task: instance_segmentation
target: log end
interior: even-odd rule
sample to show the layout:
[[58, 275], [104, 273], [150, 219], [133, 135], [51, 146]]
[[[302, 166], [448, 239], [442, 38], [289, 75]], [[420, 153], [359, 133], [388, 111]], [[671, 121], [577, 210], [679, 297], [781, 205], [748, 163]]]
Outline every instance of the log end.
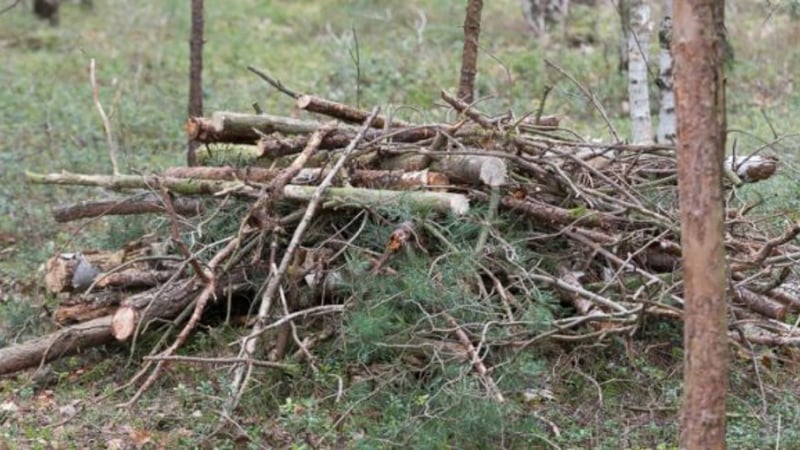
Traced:
[[70, 254], [61, 254], [52, 257], [46, 262], [45, 285], [47, 290], [52, 293], [68, 292], [72, 290], [72, 281], [73, 275], [78, 264], [78, 260]]
[[479, 177], [484, 184], [493, 187], [503, 186], [506, 183], [508, 171], [506, 162], [499, 158], [493, 157], [485, 159], [481, 165]]
[[201, 128], [199, 121], [202, 118], [190, 117], [187, 121], [185, 125], [185, 129], [187, 136], [190, 140], [197, 140], [199, 136]]
[[307, 95], [302, 95], [297, 98], [296, 102], [296, 106], [300, 109], [304, 110], [311, 104], [312, 100], [313, 100], [311, 96]]
[[462, 215], [466, 214], [469, 210], [469, 201], [467, 197], [462, 195], [457, 195], [450, 196], [449, 205], [451, 210], [454, 214], [458, 215]]
[[134, 334], [138, 320], [138, 314], [134, 308], [128, 306], [124, 306], [117, 309], [112, 318], [111, 329], [113, 336], [120, 341], [124, 341], [130, 338]]

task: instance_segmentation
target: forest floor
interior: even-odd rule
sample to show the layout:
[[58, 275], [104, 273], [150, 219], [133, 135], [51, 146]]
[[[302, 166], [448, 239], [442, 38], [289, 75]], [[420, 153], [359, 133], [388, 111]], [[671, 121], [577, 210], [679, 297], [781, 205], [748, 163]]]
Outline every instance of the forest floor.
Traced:
[[[228, 372], [201, 366], [175, 364], [132, 409], [119, 408], [133, 392], [114, 390], [132, 378], [153, 337], [145, 337], [134, 346], [108, 345], [54, 362], [41, 371], [0, 378], [0, 448], [262, 448], [271, 446], [301, 448], [353, 447], [478, 448], [677, 448], [682, 369], [681, 328], [678, 323], [649, 323], [632, 339], [614, 338], [589, 345], [547, 345], [530, 351], [519, 364], [537, 382], [535, 386], [518, 386], [523, 405], [511, 412], [475, 402], [446, 405], [428, 417], [426, 390], [406, 380], [379, 396], [362, 395], [357, 402], [333, 403], [341, 379], [349, 377], [346, 361], [329, 358], [307, 379], [283, 374], [265, 375], [222, 432], [217, 432]], [[94, 105], [87, 70], [90, 58], [96, 61], [100, 95], [121, 148], [123, 173], [147, 173], [184, 163], [188, 75], [189, 1], [167, 0], [142, 5], [135, 1], [107, 0], [86, 11], [69, 2], [62, 7], [59, 27], [36, 20], [26, 2], [0, 16], [0, 178], [0, 348], [52, 330], [49, 314], [56, 301], [43, 289], [43, 263], [55, 253], [86, 248], [114, 248], [147, 232], [148, 219], [113, 218], [58, 226], [49, 215], [51, 206], [85, 199], [86, 190], [26, 185], [24, 171], [110, 173], [105, 135]], [[456, 90], [462, 42], [463, 3], [442, 0], [396, 1], [264, 2], [207, 2], [204, 83], [204, 111], [224, 110], [250, 112], [255, 101], [268, 113], [296, 115], [292, 101], [246, 70], [249, 65], [264, 69], [294, 89], [365, 107], [395, 105], [397, 116], [422, 123], [444, 118], [438, 100], [441, 89]], [[546, 66], [546, 59], [558, 64], [590, 88], [622, 134], [628, 134], [625, 76], [618, 71], [619, 28], [613, 8], [604, 4], [595, 11], [577, 10], [565, 29], [555, 29], [546, 40], [537, 41], [528, 30], [516, 0], [485, 2], [477, 87], [483, 111], [534, 112], [547, 86], [553, 86], [544, 113], [564, 116], [563, 125], [590, 139], [610, 140], [600, 116], [574, 85]], [[800, 151], [800, 92], [793, 89], [800, 66], [800, 23], [783, 7], [772, 10], [762, 2], [728, 0], [727, 26], [735, 54], [727, 79], [729, 146], [744, 154], [776, 139], [782, 166], [775, 178], [742, 189], [741, 196], [766, 199], [763, 209], [795, 222], [800, 216], [800, 183], [796, 164]], [[790, 448], [800, 437], [800, 384], [795, 349], [755, 348], [754, 353], [733, 352], [727, 440], [731, 448]], [[220, 356], [242, 332], [234, 326], [205, 326], [189, 340], [185, 353]], [[381, 411], [380, 425], [369, 415]]]

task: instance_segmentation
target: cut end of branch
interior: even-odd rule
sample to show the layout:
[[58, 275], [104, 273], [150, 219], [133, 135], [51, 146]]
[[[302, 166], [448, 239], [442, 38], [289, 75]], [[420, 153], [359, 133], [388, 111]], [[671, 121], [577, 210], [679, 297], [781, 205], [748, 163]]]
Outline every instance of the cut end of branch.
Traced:
[[120, 341], [125, 341], [131, 337], [134, 334], [138, 320], [138, 314], [135, 309], [128, 306], [123, 306], [118, 309], [113, 316], [111, 327], [113, 336]]
[[506, 183], [508, 170], [506, 162], [499, 158], [491, 157], [485, 159], [481, 165], [480, 172], [480, 180], [485, 184], [492, 187], [496, 187], [501, 186]]

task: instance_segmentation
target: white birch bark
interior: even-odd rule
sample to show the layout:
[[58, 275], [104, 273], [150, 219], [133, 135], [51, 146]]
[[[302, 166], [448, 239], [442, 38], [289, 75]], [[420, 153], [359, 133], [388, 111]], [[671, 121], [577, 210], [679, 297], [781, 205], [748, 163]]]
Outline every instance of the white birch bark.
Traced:
[[633, 143], [639, 144], [653, 142], [648, 87], [647, 53], [652, 27], [650, 15], [650, 7], [646, 0], [631, 0], [630, 5], [630, 34], [628, 42], [629, 60], [629, 78], [628, 87], [631, 121], [631, 135]]
[[657, 143], [675, 143], [676, 139], [676, 126], [675, 101], [672, 76], [673, 68], [672, 57], [670, 48], [672, 31], [672, 0], [663, 0], [663, 14], [659, 36], [660, 51], [659, 54], [659, 76], [657, 82], [660, 92], [660, 101], [659, 120], [656, 137]]

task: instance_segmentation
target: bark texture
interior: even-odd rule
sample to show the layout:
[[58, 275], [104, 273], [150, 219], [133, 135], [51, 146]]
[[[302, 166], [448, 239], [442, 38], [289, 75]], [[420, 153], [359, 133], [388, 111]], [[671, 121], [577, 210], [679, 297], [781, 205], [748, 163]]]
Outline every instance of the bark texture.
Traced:
[[628, 62], [629, 73], [628, 88], [631, 122], [631, 134], [633, 143], [649, 143], [653, 141], [648, 84], [648, 50], [652, 25], [650, 7], [646, 0], [633, 0], [630, 4], [630, 30], [628, 42], [629, 61]]
[[464, 40], [458, 97], [468, 103], [472, 103], [474, 96], [474, 82], [477, 71], [478, 41], [480, 32], [481, 16], [483, 0], [468, 0], [468, 3], [464, 25]]
[[726, 130], [723, 62], [724, 42], [724, 0], [685, 0], [674, 2], [672, 50], [675, 61], [675, 88], [677, 107], [679, 151], [678, 162], [685, 299], [684, 324], [685, 365], [684, 370], [685, 388], [681, 427], [681, 447], [687, 449], [724, 449], [726, 421], [725, 402], [728, 384], [726, 302], [726, 269], [723, 236], [723, 191], [721, 182]]
[[660, 143], [674, 143], [676, 135], [675, 98], [674, 95], [672, 57], [670, 46], [672, 31], [672, 0], [664, 0], [661, 25], [659, 33], [659, 76], [657, 82], [660, 93], [660, 98], [659, 121], [656, 136], [656, 141]]
[[[191, 5], [191, 27], [190, 50], [190, 74], [188, 111], [189, 117], [200, 117], [203, 113], [202, 90], [202, 53], [204, 28], [203, 13], [203, 0], [192, 0]], [[187, 165], [192, 166], [197, 165], [197, 161], [196, 150], [199, 145], [197, 141], [189, 138], [187, 152]]]

